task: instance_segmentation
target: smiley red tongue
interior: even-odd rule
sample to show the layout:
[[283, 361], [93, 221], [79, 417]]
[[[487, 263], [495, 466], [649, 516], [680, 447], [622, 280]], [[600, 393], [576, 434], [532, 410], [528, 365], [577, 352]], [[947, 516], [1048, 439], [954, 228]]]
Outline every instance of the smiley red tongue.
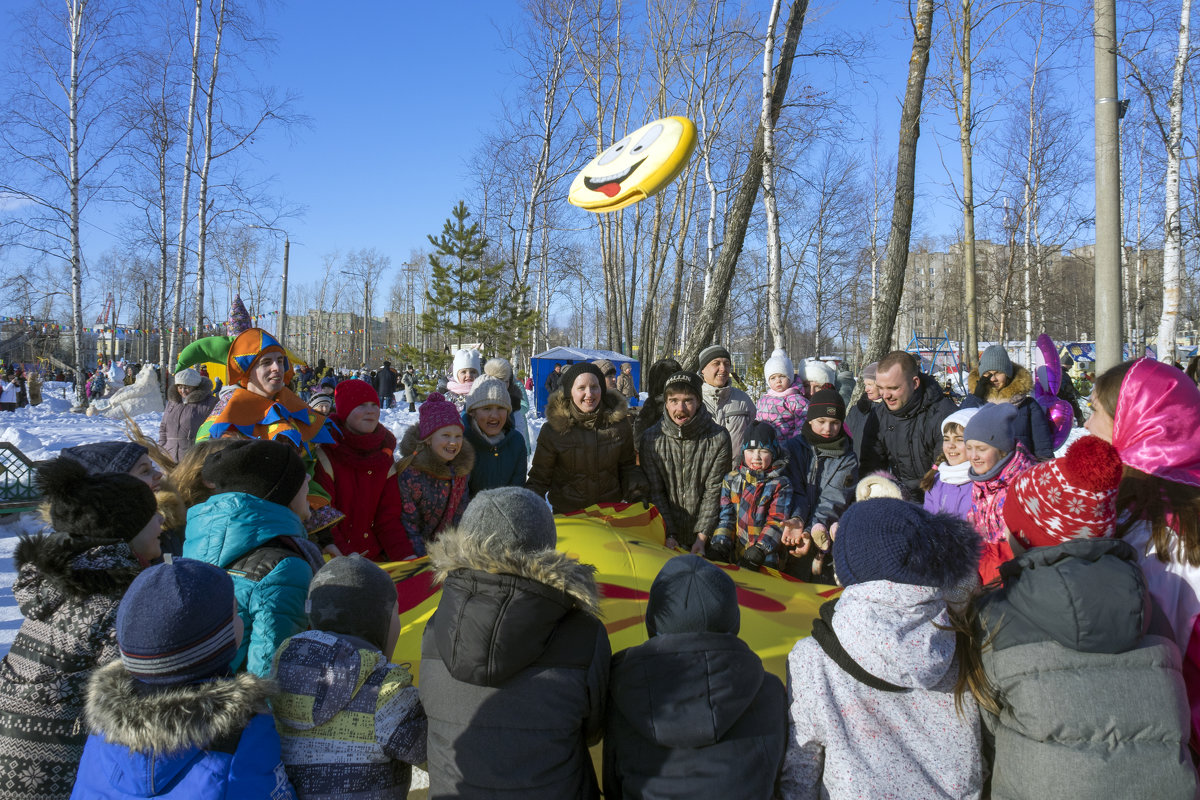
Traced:
[[620, 184], [616, 182], [604, 184], [596, 188], [596, 191], [604, 194], [610, 198], [616, 196], [620, 190]]

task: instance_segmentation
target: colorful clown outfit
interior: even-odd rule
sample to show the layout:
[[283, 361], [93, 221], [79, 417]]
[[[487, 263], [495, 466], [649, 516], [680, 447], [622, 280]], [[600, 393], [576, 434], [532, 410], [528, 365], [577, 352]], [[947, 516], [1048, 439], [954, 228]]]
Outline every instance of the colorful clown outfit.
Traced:
[[287, 353], [282, 345], [269, 333], [259, 328], [250, 328], [238, 335], [229, 348], [226, 364], [229, 385], [235, 390], [220, 402], [198, 432], [197, 439], [220, 438], [235, 432], [245, 437], [270, 440], [284, 439], [307, 453], [311, 444], [333, 443], [334, 439], [325, 417], [315, 412], [287, 386], [295, 375], [290, 359], [286, 365], [283, 387], [270, 399], [247, 389], [249, 375], [258, 359], [266, 352]]
[[[1134, 363], [1123, 378], [1114, 415], [1112, 442], [1124, 465], [1167, 481], [1200, 488], [1200, 391], [1185, 373], [1165, 363], [1143, 357]], [[1182, 669], [1189, 701], [1193, 747], [1200, 736], [1200, 632], [1200, 568], [1191, 565], [1181, 552], [1158, 553], [1152, 540], [1151, 525], [1145, 520], [1135, 520], [1122, 538], [1135, 548], [1151, 594], [1162, 608], [1171, 624], [1184, 661]], [[1119, 528], [1123, 526], [1129, 520], [1118, 520]]]

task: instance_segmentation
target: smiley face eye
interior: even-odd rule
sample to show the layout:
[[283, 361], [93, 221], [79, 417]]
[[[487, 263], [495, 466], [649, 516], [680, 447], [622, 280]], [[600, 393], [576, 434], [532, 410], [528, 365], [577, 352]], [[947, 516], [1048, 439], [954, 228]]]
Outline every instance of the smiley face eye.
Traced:
[[604, 165], [610, 163], [615, 160], [624, 152], [630, 141], [629, 137], [625, 137], [616, 143], [610, 146], [596, 162], [599, 165]]
[[644, 134], [630, 152], [635, 155], [650, 147], [659, 137], [663, 131], [663, 125], [660, 123], [656, 123]]

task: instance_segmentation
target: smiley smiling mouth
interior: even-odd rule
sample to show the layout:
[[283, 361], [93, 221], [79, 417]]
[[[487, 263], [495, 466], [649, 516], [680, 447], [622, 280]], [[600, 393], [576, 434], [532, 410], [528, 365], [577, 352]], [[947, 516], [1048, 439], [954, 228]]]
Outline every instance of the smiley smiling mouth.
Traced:
[[620, 190], [620, 184], [629, 177], [646, 159], [642, 158], [625, 171], [595, 178], [585, 176], [583, 181], [585, 188], [597, 192], [602, 193], [611, 198], [617, 195]]

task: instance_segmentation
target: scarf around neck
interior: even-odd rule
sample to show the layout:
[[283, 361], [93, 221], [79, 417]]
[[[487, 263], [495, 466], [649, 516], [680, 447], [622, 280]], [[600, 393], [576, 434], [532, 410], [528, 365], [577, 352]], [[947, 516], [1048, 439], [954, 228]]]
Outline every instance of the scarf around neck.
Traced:
[[969, 461], [965, 460], [959, 464], [952, 466], [948, 464], [940, 464], [936, 467], [939, 480], [943, 483], [956, 486], [968, 483], [971, 479], [969, 472], [971, 465]]

